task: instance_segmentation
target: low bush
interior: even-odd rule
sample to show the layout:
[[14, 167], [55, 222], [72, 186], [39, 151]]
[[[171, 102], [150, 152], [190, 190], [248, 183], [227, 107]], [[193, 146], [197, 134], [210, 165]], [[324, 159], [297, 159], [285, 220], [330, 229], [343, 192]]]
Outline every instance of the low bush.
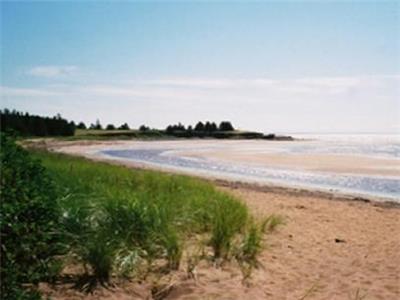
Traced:
[[28, 291], [21, 288], [23, 284], [36, 284], [40, 281], [52, 279], [57, 273], [60, 268], [60, 262], [54, 258], [66, 251], [63, 242], [63, 233], [61, 225], [61, 211], [58, 204], [58, 195], [54, 184], [45, 170], [38, 161], [31, 158], [29, 153], [16, 144], [13, 138], [2, 134], [0, 151], [1, 169], [0, 195], [1, 201], [0, 217], [1, 237], [1, 295], [3, 299], [22, 299], [37, 298], [38, 294], [34, 291]]

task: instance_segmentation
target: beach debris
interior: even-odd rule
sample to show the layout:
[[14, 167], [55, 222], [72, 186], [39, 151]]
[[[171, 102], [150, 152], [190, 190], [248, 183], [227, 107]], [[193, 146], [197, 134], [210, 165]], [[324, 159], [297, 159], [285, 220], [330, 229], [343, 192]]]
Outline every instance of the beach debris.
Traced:
[[345, 243], [347, 242], [343, 239], [335, 238], [335, 242], [338, 243]]
[[303, 205], [296, 205], [295, 208], [300, 209], [305, 209], [307, 208]]

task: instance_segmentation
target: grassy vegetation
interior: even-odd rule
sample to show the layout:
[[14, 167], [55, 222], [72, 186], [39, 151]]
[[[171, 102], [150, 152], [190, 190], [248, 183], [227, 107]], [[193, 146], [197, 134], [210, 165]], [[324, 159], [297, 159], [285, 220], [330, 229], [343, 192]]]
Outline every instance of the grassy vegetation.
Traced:
[[112, 277], [145, 277], [152, 272], [161, 275], [180, 268], [183, 261], [187, 264], [186, 268], [189, 277], [199, 261], [205, 259], [219, 263], [232, 259], [237, 259], [247, 278], [255, 266], [262, 244], [263, 230], [271, 230], [280, 222], [273, 219], [259, 223], [255, 221], [244, 204], [233, 196], [218, 190], [208, 182], [186, 176], [166, 174], [154, 171], [134, 170], [123, 167], [40, 150], [32, 150], [30, 154], [15, 144], [14, 140], [2, 136], [1, 154], [2, 166], [1, 189], [1, 235], [2, 241], [1, 254], [1, 293], [11, 299], [29, 299], [40, 298], [36, 292], [27, 292], [21, 287], [43, 281], [56, 280], [63, 263], [81, 265], [83, 271], [76, 279], [81, 287], [89, 290], [97, 284], [107, 285]]
[[[150, 271], [161, 266], [165, 270], [173, 270], [179, 268], [183, 254], [187, 249], [187, 245], [199, 240], [199, 235], [208, 241], [206, 246], [211, 249], [210, 259], [226, 260], [235, 257], [241, 260], [253, 259], [258, 252], [250, 253], [251, 244], [255, 241], [259, 250], [261, 235], [261, 230], [251, 230], [253, 222], [246, 206], [237, 199], [230, 195], [217, 190], [209, 183], [185, 176], [163, 174], [158, 172], [128, 169], [124, 167], [89, 161], [81, 158], [43, 152], [35, 152], [35, 157], [39, 158], [61, 190], [62, 197], [60, 203], [63, 213], [63, 223], [70, 252], [87, 270], [87, 275], [97, 282], [104, 284], [114, 275], [129, 276]], [[247, 247], [241, 247], [242, 241], [246, 241]], [[242, 255], [237, 255], [242, 251], [247, 252]]]
[[104, 130], [88, 129], [76, 129], [74, 139], [87, 139], [87, 138], [91, 139], [95, 138], [99, 139], [122, 138], [161, 138], [165, 136], [164, 131], [156, 130], [151, 130], [141, 131], [136, 129], [132, 129], [120, 130], [119, 129], [113, 130], [108, 130], [102, 129]]

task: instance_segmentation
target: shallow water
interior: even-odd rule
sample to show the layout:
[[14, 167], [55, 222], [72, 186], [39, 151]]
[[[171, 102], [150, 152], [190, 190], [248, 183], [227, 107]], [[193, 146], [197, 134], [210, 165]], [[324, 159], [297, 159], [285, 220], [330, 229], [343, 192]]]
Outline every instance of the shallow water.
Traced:
[[[192, 150], [190, 142], [185, 141], [180, 148], [179, 141], [173, 146], [155, 142], [141, 143], [139, 147], [131, 146], [127, 149], [112, 149], [100, 151], [104, 155], [118, 159], [138, 162], [158, 167], [184, 171], [195, 174], [213, 176], [220, 178], [233, 179], [255, 182], [273, 183], [291, 186], [314, 188], [342, 192], [350, 194], [389, 198], [396, 201], [400, 201], [400, 176], [380, 176], [364, 174], [341, 174], [329, 172], [317, 172], [293, 170], [286, 168], [269, 167], [243, 162], [230, 162], [207, 159], [206, 156], [188, 157], [183, 154], [185, 150]], [[312, 154], [316, 153], [333, 154], [346, 154], [395, 159], [399, 159], [400, 151], [400, 145], [395, 139], [378, 143], [376, 141], [363, 139], [362, 141], [330, 140], [320, 140], [280, 143], [270, 142], [267, 148], [265, 142], [246, 144], [235, 143], [231, 144], [225, 144], [214, 141], [200, 145], [195, 150], [200, 152], [228, 147], [234, 151], [256, 153], [266, 152], [271, 153], [301, 153]]]

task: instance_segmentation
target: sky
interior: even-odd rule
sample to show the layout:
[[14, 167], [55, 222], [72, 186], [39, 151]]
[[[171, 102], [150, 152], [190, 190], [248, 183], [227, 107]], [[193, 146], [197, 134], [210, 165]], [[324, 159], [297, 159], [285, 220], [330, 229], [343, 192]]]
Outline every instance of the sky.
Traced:
[[145, 124], [151, 127], [162, 128], [171, 123], [195, 124], [199, 120], [221, 121], [230, 120], [237, 128], [279, 133], [307, 132], [314, 133], [400, 133], [400, 1], [192, 1], [183, 2], [161, 1], [86, 1], [8, 2], [2, 1], [1, 5], [1, 73], [0, 82], [1, 108], [15, 109], [41, 115], [54, 115], [58, 113], [69, 119], [93, 124], [98, 118], [102, 124], [128, 122], [133, 128]]

